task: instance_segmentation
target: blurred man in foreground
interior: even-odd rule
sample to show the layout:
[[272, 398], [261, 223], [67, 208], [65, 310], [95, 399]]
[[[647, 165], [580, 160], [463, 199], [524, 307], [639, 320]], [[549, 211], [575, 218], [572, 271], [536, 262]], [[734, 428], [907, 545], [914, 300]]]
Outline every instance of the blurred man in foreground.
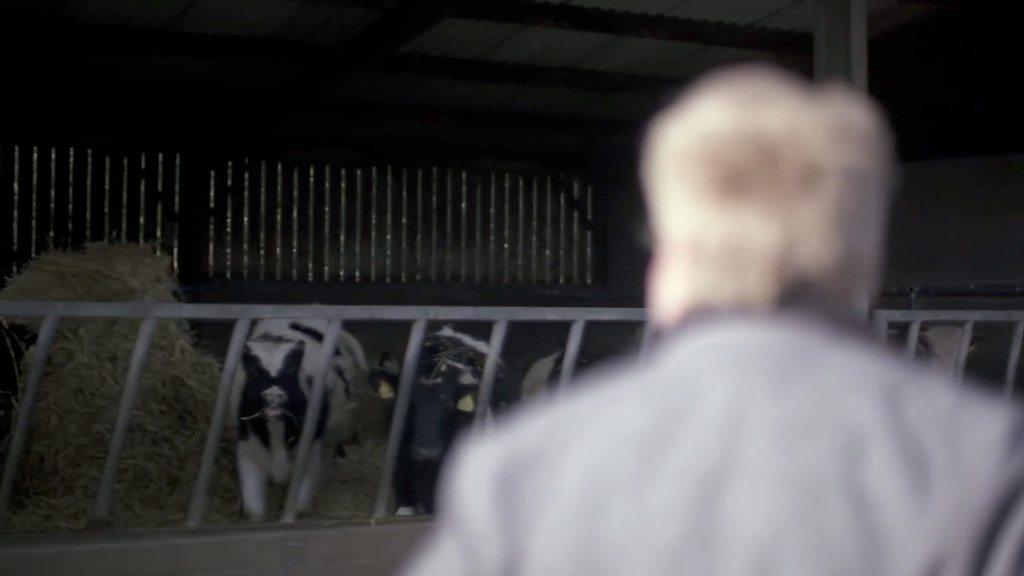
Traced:
[[624, 365], [578, 385], [578, 392], [522, 414], [464, 443], [444, 481], [435, 531], [406, 571], [411, 575], [788, 575], [929, 576], [1022, 574], [1024, 522], [1020, 423], [1014, 410], [895, 357], [873, 340], [854, 310], [876, 288], [894, 162], [892, 140], [879, 110], [866, 97], [840, 86], [815, 86], [771, 68], [739, 67], [712, 74], [699, 82], [652, 122], [642, 155], [642, 178], [655, 245], [647, 281], [649, 317], [666, 335], [643, 364]]

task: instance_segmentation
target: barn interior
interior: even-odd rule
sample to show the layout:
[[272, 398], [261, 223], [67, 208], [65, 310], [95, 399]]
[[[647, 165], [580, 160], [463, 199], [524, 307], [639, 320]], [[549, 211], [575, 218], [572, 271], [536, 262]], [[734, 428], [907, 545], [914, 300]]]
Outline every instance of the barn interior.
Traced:
[[[0, 44], [6, 77], [0, 151], [0, 278], [12, 277], [48, 249], [77, 249], [93, 241], [151, 245], [172, 264], [180, 300], [193, 303], [354, 304], [397, 306], [641, 307], [648, 247], [637, 173], [638, 144], [651, 115], [703, 72], [735, 63], [768, 62], [810, 78], [838, 77], [855, 83], [881, 102], [895, 130], [902, 172], [890, 223], [882, 307], [1019, 310], [1024, 290], [1024, 195], [1024, 115], [1019, 111], [1024, 89], [1014, 81], [1013, 39], [1020, 9], [1005, 3], [958, 0], [471, 0], [13, 0], [0, 5]], [[512, 326], [506, 347], [513, 379], [521, 378], [533, 358], [559, 349], [571, 324]], [[419, 533], [407, 525], [385, 523], [376, 537], [346, 527], [345, 554], [383, 550], [377, 557], [393, 561]], [[637, 322], [587, 331], [581, 360], [596, 361], [635, 349], [643, 335]], [[352, 324], [373, 360], [405, 346], [406, 325]], [[998, 351], [971, 357], [969, 368], [992, 381], [1000, 380], [1013, 328], [993, 326]], [[202, 348], [223, 358], [233, 332], [229, 323], [195, 323]], [[311, 542], [329, 538], [307, 525], [288, 536], [262, 531], [270, 547], [296, 538]], [[129, 551], [142, 563], [167, 542], [144, 536]], [[252, 541], [226, 532], [209, 536], [225, 549], [243, 549]], [[351, 569], [383, 574], [392, 565], [382, 560]], [[485, 340], [491, 325], [468, 323], [464, 330]], [[0, 549], [0, 556], [17, 556], [17, 541]], [[910, 324], [892, 338], [906, 338]]]

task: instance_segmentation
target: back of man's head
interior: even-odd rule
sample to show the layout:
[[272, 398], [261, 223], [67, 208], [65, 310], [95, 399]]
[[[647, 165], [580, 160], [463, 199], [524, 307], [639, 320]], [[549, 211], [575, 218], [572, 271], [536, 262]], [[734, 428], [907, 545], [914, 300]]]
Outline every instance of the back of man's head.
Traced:
[[769, 66], [747, 66], [728, 68], [705, 76], [652, 121], [643, 150], [641, 172], [655, 246], [648, 282], [648, 304], [655, 322], [670, 325], [690, 309], [708, 306], [771, 308], [794, 286], [806, 287], [847, 306], [874, 290], [878, 278], [893, 166], [893, 144], [881, 111], [865, 96], [839, 84], [815, 85]]

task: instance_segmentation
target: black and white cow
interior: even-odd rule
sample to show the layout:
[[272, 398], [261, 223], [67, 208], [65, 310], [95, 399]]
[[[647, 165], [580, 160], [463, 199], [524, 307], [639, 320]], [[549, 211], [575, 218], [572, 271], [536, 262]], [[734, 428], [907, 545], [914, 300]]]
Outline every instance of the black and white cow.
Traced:
[[[324, 366], [325, 354], [323, 343], [327, 322], [322, 320], [295, 321], [273, 319], [259, 321], [254, 327], [242, 354], [240, 370], [236, 374], [232, 399], [238, 429], [237, 464], [244, 512], [250, 521], [260, 522], [265, 514], [267, 481], [285, 485], [291, 476], [300, 435], [305, 421], [314, 379]], [[299, 489], [298, 512], [308, 512], [319, 480], [325, 443], [338, 442], [352, 436], [354, 404], [352, 398], [361, 389], [366, 390], [367, 363], [362, 347], [351, 334], [341, 331], [336, 351], [331, 354], [323, 404], [317, 418], [312, 452]]]
[[[477, 400], [485, 360], [489, 349], [488, 344], [447, 326], [426, 336], [403, 432], [394, 477], [396, 515], [433, 513], [438, 474], [450, 449], [458, 435], [472, 424], [477, 408]], [[371, 372], [371, 381], [381, 398], [392, 399], [396, 397], [398, 386], [398, 368], [380, 368]], [[500, 366], [494, 386], [499, 386], [502, 372]]]

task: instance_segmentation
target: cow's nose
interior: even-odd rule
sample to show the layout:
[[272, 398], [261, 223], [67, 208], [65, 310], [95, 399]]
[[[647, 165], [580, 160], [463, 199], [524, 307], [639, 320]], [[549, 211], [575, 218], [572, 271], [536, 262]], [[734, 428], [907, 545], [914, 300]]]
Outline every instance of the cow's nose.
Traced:
[[261, 394], [266, 403], [271, 406], [277, 406], [284, 403], [287, 397], [286, 393], [276, 385], [263, 391]]

